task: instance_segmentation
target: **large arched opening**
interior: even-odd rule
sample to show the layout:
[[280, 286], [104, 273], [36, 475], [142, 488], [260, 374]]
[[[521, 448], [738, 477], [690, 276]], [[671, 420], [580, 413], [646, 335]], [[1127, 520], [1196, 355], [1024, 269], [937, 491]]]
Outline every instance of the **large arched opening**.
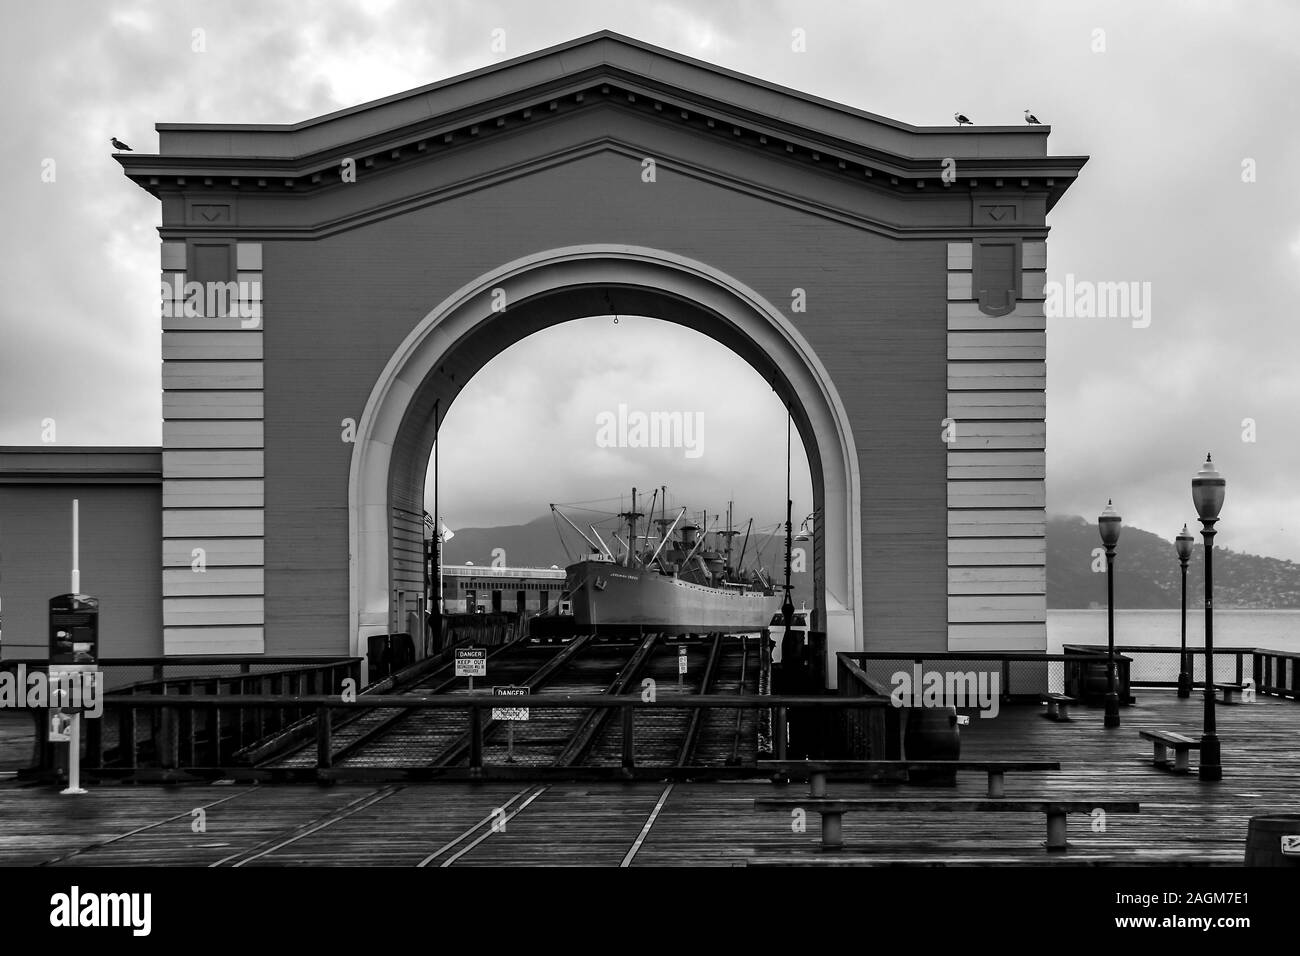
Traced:
[[586, 245], [546, 251], [517, 260], [485, 274], [445, 299], [419, 322], [391, 358], [373, 388], [357, 428], [349, 481], [350, 561], [349, 614], [352, 653], [363, 655], [370, 636], [388, 632], [394, 590], [417, 587], [423, 578], [420, 549], [425, 481], [437, 418], [444, 417], [463, 385], [497, 354], [527, 336], [570, 319], [613, 312], [651, 316], [693, 328], [731, 349], [768, 381], [791, 412], [808, 457], [816, 512], [812, 553], [819, 626], [827, 631], [829, 651], [863, 649], [861, 546], [862, 525], [857, 453], [847, 413], [824, 366], [791, 322], [769, 302], [742, 283], [702, 263], [659, 250], [624, 245]]

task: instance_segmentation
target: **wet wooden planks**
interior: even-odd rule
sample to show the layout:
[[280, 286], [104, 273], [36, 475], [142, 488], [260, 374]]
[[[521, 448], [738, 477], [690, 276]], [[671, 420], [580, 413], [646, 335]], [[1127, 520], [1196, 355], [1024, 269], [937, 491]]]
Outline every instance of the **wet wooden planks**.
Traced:
[[504, 832], [498, 833], [458, 861], [456, 865], [482, 866], [505, 865], [568, 866], [618, 866], [635, 842], [665, 787], [661, 785], [571, 784], [553, 786], [517, 817], [508, 822]]
[[25, 711], [0, 709], [0, 770], [5, 772], [14, 771], [27, 767], [32, 761], [33, 743], [35, 724], [29, 713]]
[[[1099, 710], [1080, 709], [1069, 725], [1042, 721], [1036, 706], [1006, 708], [995, 720], [975, 718], [963, 732], [963, 759], [1055, 759], [1062, 763], [1061, 772], [1007, 777], [1007, 797], [1059, 797], [1138, 801], [1143, 812], [1106, 819], [1104, 829], [1084, 815], [1069, 818], [1069, 852], [1046, 854], [1042, 814], [847, 814], [844, 819], [845, 851], [830, 855], [819, 850], [818, 817], [808, 814], [805, 833], [796, 833], [784, 815], [754, 812], [755, 797], [807, 792], [801, 782], [778, 788], [765, 780], [675, 784], [631, 863], [638, 866], [978, 864], [1119, 865], [1167, 864], [1240, 865], [1249, 816], [1270, 811], [1300, 812], [1300, 705], [1269, 699], [1218, 712], [1225, 780], [1211, 784], [1153, 769], [1149, 743], [1138, 738], [1139, 729], [1173, 729], [1199, 737], [1203, 704], [1199, 698], [1180, 702], [1173, 693], [1143, 691], [1137, 706], [1122, 709], [1122, 727], [1106, 731]], [[100, 786], [81, 797], [61, 797], [52, 786], [31, 787], [0, 781], [0, 864], [155, 865], [360, 865], [412, 866], [447, 846], [435, 866], [463, 851], [454, 865], [620, 865], [666, 789], [662, 783], [443, 783], [397, 786]], [[962, 774], [955, 789], [830, 782], [830, 795], [981, 797], [987, 784], [982, 774]], [[501, 807], [511, 811], [537, 791], [538, 795], [497, 833], [484, 824]], [[193, 810], [203, 808], [205, 832], [195, 832]]]

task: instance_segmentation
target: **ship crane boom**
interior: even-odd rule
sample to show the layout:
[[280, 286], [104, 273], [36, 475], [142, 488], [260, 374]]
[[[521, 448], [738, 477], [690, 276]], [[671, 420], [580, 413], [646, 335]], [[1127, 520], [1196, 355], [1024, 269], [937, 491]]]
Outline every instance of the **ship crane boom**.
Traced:
[[[590, 538], [552, 503], [550, 506], [553, 513], [558, 515], [584, 539], [593, 551], [602, 550]], [[607, 553], [609, 549], [605, 549]]]
[[[590, 525], [590, 529], [600, 543], [600, 545], [606, 555], [611, 561], [615, 561], [615, 559], [612, 551], [605, 543], [594, 525]], [[595, 550], [594, 545], [592, 550]]]

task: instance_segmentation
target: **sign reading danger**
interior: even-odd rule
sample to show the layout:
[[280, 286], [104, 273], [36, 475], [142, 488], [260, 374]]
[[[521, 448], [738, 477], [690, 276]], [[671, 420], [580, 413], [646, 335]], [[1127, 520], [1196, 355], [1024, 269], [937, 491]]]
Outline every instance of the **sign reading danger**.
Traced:
[[456, 648], [454, 652], [454, 677], [486, 677], [486, 648], [469, 648]]
[[[492, 710], [491, 719], [499, 721], [529, 721], [529, 709], [525, 707], [494, 707]], [[522, 697], [529, 695], [529, 688], [525, 686], [493, 686], [493, 693], [494, 697]]]

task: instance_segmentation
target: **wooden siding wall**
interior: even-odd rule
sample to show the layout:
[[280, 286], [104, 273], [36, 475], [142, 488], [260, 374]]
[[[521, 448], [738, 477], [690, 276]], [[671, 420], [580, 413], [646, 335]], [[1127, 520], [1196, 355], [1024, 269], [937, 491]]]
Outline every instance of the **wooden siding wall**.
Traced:
[[[398, 602], [397, 592], [401, 593], [402, 614], [400, 619], [404, 621], [406, 612], [413, 611], [417, 605], [417, 598], [424, 594], [424, 536], [423, 511], [405, 507], [393, 506], [392, 540], [393, 560], [391, 586], [394, 592], [394, 604]], [[396, 631], [406, 630], [404, 626], [395, 626]]]
[[[176, 302], [172, 315], [163, 317], [162, 350], [163, 367], [162, 604], [163, 643], [165, 654], [256, 654], [264, 651], [264, 552], [265, 512], [264, 469], [263, 332], [261, 308], [262, 244], [240, 242], [235, 245], [236, 280], [242, 283], [238, 310], [222, 315], [205, 308], [202, 316], [187, 316]], [[162, 243], [163, 282], [185, 283], [187, 248], [185, 242]]]
[[44, 658], [48, 648], [48, 599], [69, 592], [71, 551], [71, 500], [79, 499], [81, 590], [100, 598], [100, 654], [104, 657], [158, 656], [163, 653], [161, 595], [159, 574], [161, 525], [160, 492], [156, 481], [152, 484], [0, 484], [0, 612], [3, 616], [0, 646], [6, 658], [29, 657]]
[[1045, 385], [1045, 240], [1024, 241], [1021, 245], [1022, 269], [1021, 295], [1008, 315], [990, 316], [981, 310], [972, 284], [973, 242], [948, 243], [948, 417], [954, 420], [956, 440], [948, 444], [948, 641], [950, 650], [1046, 650]]

